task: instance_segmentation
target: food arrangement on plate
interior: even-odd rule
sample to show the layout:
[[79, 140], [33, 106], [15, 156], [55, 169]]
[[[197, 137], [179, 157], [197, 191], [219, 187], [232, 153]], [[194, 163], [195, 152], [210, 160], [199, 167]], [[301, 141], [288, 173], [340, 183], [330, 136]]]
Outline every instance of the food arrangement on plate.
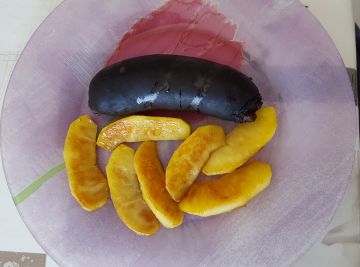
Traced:
[[[22, 54], [10, 80], [1, 115], [0, 146], [7, 182], [21, 217], [44, 249], [60, 266], [115, 266], [120, 265], [143, 266], [181, 265], [192, 266], [228, 266], [235, 262], [242, 266], [286, 266], [291, 264], [323, 234], [345, 190], [354, 160], [357, 132], [356, 107], [346, 71], [330, 38], [308, 11], [298, 1], [258, 0], [245, 1], [189, 0], [164, 1], [122, 0], [69, 0], [62, 3], [37, 30]], [[138, 80], [127, 78], [127, 87], [136, 82], [133, 89], [116, 91], [113, 87], [98, 97], [101, 105], [126, 93], [123, 104], [130, 108], [119, 116], [100, 113], [89, 108], [89, 86], [92, 79], [104, 68], [116, 69], [113, 65], [151, 57], [158, 61], [160, 55], [185, 57], [229, 67], [247, 76], [261, 94], [263, 105], [245, 116], [253, 122], [242, 122], [224, 119], [232, 108], [228, 101], [218, 102], [224, 95], [216, 95], [207, 79], [197, 79], [193, 86], [188, 80], [193, 77], [178, 67], [183, 76], [153, 76], [144, 70], [144, 65], [138, 66], [144, 74]], [[171, 191], [166, 188], [166, 174], [170, 159], [174, 157], [183, 167], [188, 161], [174, 152], [197, 130], [210, 125], [224, 129], [225, 144], [213, 151], [206, 147], [209, 157], [191, 185], [180, 186], [174, 183]], [[63, 157], [64, 141], [73, 121], [64, 154], [69, 171], [67, 176]], [[149, 136], [147, 141], [125, 142], [134, 136]], [[200, 153], [194, 162], [197, 171], [206, 154]], [[185, 150], [191, 158], [197, 155], [195, 146]], [[234, 100], [240, 104], [247, 90], [242, 90]], [[182, 175], [183, 181], [190, 184], [195, 175]], [[172, 140], [159, 140], [167, 136], [166, 128], [171, 129]], [[185, 94], [178, 89], [173, 84], [186, 86]], [[271, 137], [277, 120], [278, 127], [271, 141], [264, 145]], [[82, 201], [83, 209], [72, 195], [71, 191]], [[178, 93], [178, 98], [170, 99], [172, 90]], [[168, 122], [175, 119], [177, 127], [170, 127]], [[246, 187], [251, 180], [259, 187]], [[95, 137], [103, 131], [111, 136]], [[107, 106], [108, 110], [117, 110], [116, 106]], [[207, 88], [201, 92], [190, 88]], [[270, 168], [272, 174], [270, 185], [268, 175]], [[75, 120], [82, 114], [87, 114], [79, 121]], [[167, 68], [153, 65], [158, 70]], [[213, 75], [219, 82], [222, 77]], [[109, 79], [121, 79], [115, 75]]]
[[[238, 70], [242, 60], [242, 47], [240, 43], [224, 39], [222, 35], [214, 36], [203, 30], [191, 29], [192, 38], [210, 38], [212, 43], [209, 47], [190, 46], [196, 51], [183, 48], [179, 54], [174, 47], [170, 52], [156, 54], [157, 45], [153, 45], [147, 55], [137, 55], [138, 50], [132, 46], [146, 43], [160, 30], [163, 39], [162, 52], [165, 45], [170, 48], [177, 39], [164, 37], [180, 30], [182, 39], [189, 36], [188, 28], [170, 28], [163, 26], [143, 30], [144, 20], [155, 22], [162, 10], [170, 7], [175, 1], [170, 1], [150, 16], [141, 20], [123, 38], [107, 65], [93, 77], [89, 87], [89, 107], [96, 114], [113, 115], [116, 119], [102, 128], [97, 135], [97, 124], [86, 115], [81, 116], [71, 124], [65, 142], [64, 155], [71, 192], [74, 197], [85, 210], [92, 211], [106, 205], [109, 193], [117, 214], [130, 229], [141, 235], [152, 235], [159, 229], [160, 224], [167, 228], [179, 227], [183, 222], [185, 213], [205, 217], [223, 213], [241, 207], [269, 186], [272, 175], [270, 164], [257, 161], [248, 161], [272, 139], [277, 127], [275, 107], [262, 107], [262, 98], [258, 88], [250, 77]], [[106, 168], [106, 180], [96, 161], [96, 146], [111, 152]], [[173, 149], [168, 149], [170, 154], [168, 161], [162, 162], [158, 149], [158, 142], [181, 140]], [[233, 121], [231, 129], [225, 133], [222, 121]], [[215, 13], [224, 26], [231, 27], [222, 14]], [[226, 62], [219, 56], [229, 53]], [[174, 117], [165, 116], [169, 110]], [[142, 142], [138, 147], [130, 144]], [[214, 117], [217, 123], [210, 123]], [[222, 28], [220, 33], [226, 33]]]

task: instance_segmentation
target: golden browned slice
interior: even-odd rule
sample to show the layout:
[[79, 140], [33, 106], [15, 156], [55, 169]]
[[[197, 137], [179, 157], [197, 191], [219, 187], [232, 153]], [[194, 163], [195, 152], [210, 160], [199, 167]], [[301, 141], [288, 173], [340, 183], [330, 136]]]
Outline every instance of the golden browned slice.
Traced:
[[70, 126], [67, 134], [63, 153], [71, 192], [74, 197], [83, 208], [88, 211], [92, 211], [105, 205], [108, 199], [108, 186], [106, 178], [98, 167], [96, 161], [96, 142], [97, 126], [88, 116], [84, 115], [76, 119]]
[[113, 151], [109, 159], [106, 169], [112, 202], [118, 215], [127, 226], [129, 228], [138, 234], [145, 235], [151, 235], [158, 231], [160, 224], [142, 197], [134, 167], [134, 157], [135, 153], [133, 149], [127, 146], [122, 144]]
[[217, 179], [195, 182], [180, 203], [180, 208], [185, 212], [204, 217], [224, 213], [245, 205], [250, 200], [265, 189], [269, 184], [271, 179], [272, 173], [270, 165], [256, 161], [246, 166], [242, 167], [231, 173], [225, 175]]
[[103, 148], [112, 151], [118, 144], [125, 142], [135, 142], [155, 140], [181, 140], [187, 138], [190, 133], [190, 127], [188, 123], [179, 118], [161, 117], [147, 116], [133, 115], [114, 122], [102, 129], [98, 137], [97, 144]]
[[226, 145], [213, 152], [202, 170], [205, 175], [215, 175], [229, 173], [233, 171], [242, 165], [247, 161], [272, 139], [277, 127], [276, 113], [274, 107], [266, 107], [256, 111], [257, 118], [254, 122], [242, 123], [235, 127], [226, 137]]
[[206, 161], [208, 160], [210, 153], [225, 144], [225, 135], [222, 127], [214, 125], [206, 125], [198, 128], [176, 149], [170, 160], [166, 169], [166, 186], [167, 190], [175, 201], [179, 201], [180, 200], [197, 177]]
[[147, 141], [140, 145], [135, 154], [135, 168], [144, 200], [145, 200], [148, 205], [162, 225], [167, 228], [173, 228], [182, 224], [184, 215], [182, 211], [179, 208], [178, 203], [173, 200], [167, 191], [165, 185], [165, 175], [160, 161], [158, 157], [156, 143], [152, 141]]

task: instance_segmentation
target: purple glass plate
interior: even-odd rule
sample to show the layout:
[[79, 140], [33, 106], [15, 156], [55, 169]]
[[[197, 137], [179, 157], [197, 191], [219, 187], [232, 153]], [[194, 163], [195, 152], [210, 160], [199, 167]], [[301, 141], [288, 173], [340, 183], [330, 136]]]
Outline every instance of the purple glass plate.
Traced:
[[11, 78], [3, 107], [0, 138], [3, 162], [9, 187], [14, 197], [40, 176], [42, 181], [54, 175], [35, 192], [17, 206], [23, 220], [45, 251], [62, 266], [288, 266], [307, 250], [323, 233], [344, 193], [353, 164], [357, 131], [356, 110], [349, 80], [342, 61], [328, 35], [315, 19], [297, 0], [257, 0], [217, 1], [218, 9], [238, 25], [237, 40], [244, 42], [248, 58], [243, 71], [253, 76], [261, 91], [267, 104], [276, 105], [278, 112], [279, 126], [275, 139], [257, 156], [273, 165], [273, 177], [271, 186], [242, 209], [226, 214], [205, 219], [187, 221], [182, 227], [172, 230], [163, 229], [150, 238], [141, 237], [128, 230], [118, 218], [110, 201], [104, 208], [92, 213], [84, 212], [70, 195], [65, 172], [61, 166], [42, 177], [48, 171], [63, 162], [62, 153], [64, 140], [69, 123], [86, 110], [87, 88], [91, 78], [98, 71], [115, 48], [119, 39], [136, 20], [162, 4], [160, 0], [145, 1], [137, 0], [82, 0], [72, 1], [68, 0], [55, 10], [35, 33], [22, 55]]

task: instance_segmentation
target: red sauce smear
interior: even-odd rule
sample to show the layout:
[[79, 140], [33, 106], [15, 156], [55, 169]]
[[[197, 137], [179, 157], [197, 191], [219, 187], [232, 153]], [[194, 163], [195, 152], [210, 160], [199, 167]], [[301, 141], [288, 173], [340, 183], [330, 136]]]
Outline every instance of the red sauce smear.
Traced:
[[[140, 56], [154, 54], [172, 54], [196, 57], [205, 59], [229, 66], [238, 70], [243, 60], [243, 48], [241, 43], [233, 40], [236, 30], [236, 26], [232, 23], [222, 14], [217, 11], [214, 5], [202, 0], [171, 0], [147, 16], [138, 20], [126, 34], [121, 39], [117, 48], [106, 64], [108, 66], [125, 59]], [[189, 122], [194, 123], [207, 118], [207, 116], [196, 112], [154, 111], [149, 111], [142, 114], [150, 115], [179, 117]]]

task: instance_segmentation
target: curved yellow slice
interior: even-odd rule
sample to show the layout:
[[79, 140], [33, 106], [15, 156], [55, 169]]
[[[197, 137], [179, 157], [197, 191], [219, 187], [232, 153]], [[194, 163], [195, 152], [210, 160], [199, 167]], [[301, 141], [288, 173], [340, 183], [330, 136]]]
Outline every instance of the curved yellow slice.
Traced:
[[187, 194], [179, 204], [181, 209], [185, 212], [204, 217], [215, 215], [230, 211], [244, 205], [250, 200], [265, 189], [269, 185], [272, 174], [270, 165], [255, 161], [246, 166], [242, 167], [231, 173], [223, 176], [217, 179], [195, 182], [190, 189]]
[[98, 137], [97, 144], [102, 148], [112, 151], [118, 144], [125, 142], [135, 142], [157, 140], [181, 140], [187, 138], [189, 135], [191, 130], [189, 124], [179, 118], [161, 117], [147, 116], [133, 115], [114, 122], [102, 129]]
[[242, 123], [235, 127], [226, 137], [226, 146], [224, 146], [212, 153], [209, 159], [205, 165], [202, 171], [205, 175], [215, 175], [229, 173], [233, 171], [245, 163], [265, 145], [271, 140], [276, 131], [277, 125], [276, 113], [274, 107], [266, 107], [256, 111], [257, 118], [254, 122]]
[[195, 180], [212, 152], [218, 148], [225, 144], [225, 135], [222, 127], [214, 125], [208, 125], [197, 128], [175, 151], [170, 160], [166, 169], [166, 187], [169, 193], [175, 201], [179, 201], [184, 195]]
[[173, 200], [167, 191], [165, 185], [165, 175], [160, 161], [158, 157], [156, 142], [148, 141], [141, 144], [135, 154], [135, 168], [144, 200], [145, 200], [148, 205], [162, 225], [167, 228], [173, 228], [182, 224], [184, 215], [182, 211], [179, 208], [178, 203]]
[[142, 197], [134, 167], [134, 155], [135, 153], [133, 149], [125, 145], [119, 145], [112, 153], [107, 164], [106, 169], [112, 202], [118, 215], [127, 226], [128, 228], [141, 235], [151, 235], [158, 231], [160, 224]]
[[97, 126], [88, 116], [84, 115], [78, 118], [70, 125], [65, 142], [64, 150], [63, 152], [68, 178], [70, 189], [73, 196], [84, 209], [88, 211], [92, 211], [105, 205], [108, 199], [108, 189], [107, 180], [98, 167], [96, 163], [96, 142]]

